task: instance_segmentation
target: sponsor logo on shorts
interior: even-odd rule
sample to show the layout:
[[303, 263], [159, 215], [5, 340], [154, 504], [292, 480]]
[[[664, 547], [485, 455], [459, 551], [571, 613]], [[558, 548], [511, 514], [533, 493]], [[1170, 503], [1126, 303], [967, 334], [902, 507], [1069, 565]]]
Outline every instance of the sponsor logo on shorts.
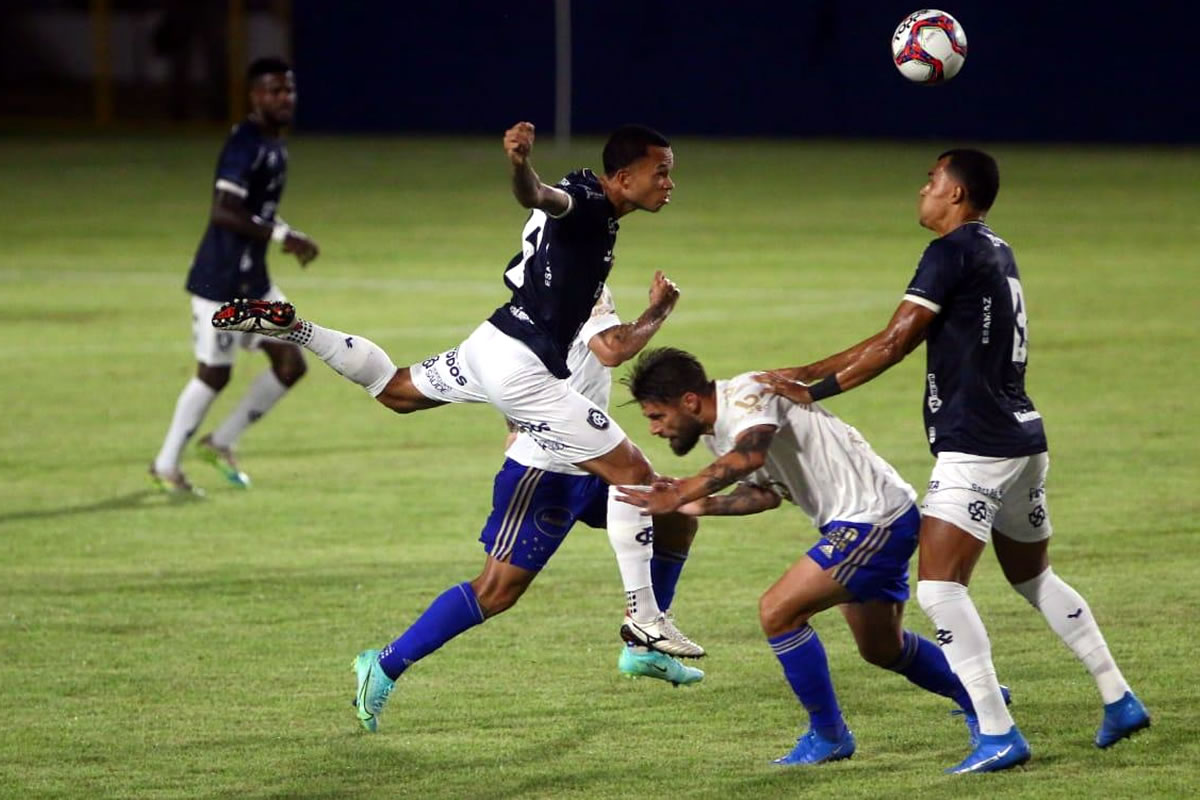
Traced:
[[1028, 516], [1030, 524], [1034, 527], [1040, 527], [1045, 523], [1046, 517], [1045, 507], [1043, 505], [1039, 505], [1030, 512]]
[[984, 487], [976, 483], [972, 482], [970, 488], [974, 492], [990, 497], [997, 500], [1001, 499], [1002, 495], [1002, 490], [995, 488]]
[[587, 420], [590, 425], [596, 429], [600, 430], [604, 430], [608, 428], [610, 424], [608, 417], [602, 412], [594, 408], [588, 411]]
[[[434, 389], [444, 396], [452, 396], [452, 389], [443, 381], [437, 371], [433, 369], [426, 369], [425, 375]], [[427, 365], [432, 362], [422, 362]]]
[[466, 378], [462, 373], [458, 364], [457, 347], [448, 351], [445, 356], [444, 367], [448, 371], [450, 376], [458, 386], [465, 386], [468, 382]]
[[940, 480], [930, 480], [927, 487], [927, 491], [931, 492], [939, 490], [940, 486]]
[[1031, 488], [1029, 491], [1029, 500], [1034, 503], [1044, 497], [1045, 493], [1044, 484]]
[[967, 511], [972, 521], [977, 522], [982, 522], [990, 519], [992, 515], [992, 511], [984, 501], [980, 500], [971, 502], [967, 506]]
[[835, 548], [839, 551], [845, 551], [859, 539], [859, 531], [852, 527], [845, 526], [831, 530], [824, 535], [824, 538]]
[[575, 520], [567, 508], [557, 507], [547, 507], [538, 511], [534, 519], [535, 525], [540, 532], [549, 536], [557, 538], [564, 536]]

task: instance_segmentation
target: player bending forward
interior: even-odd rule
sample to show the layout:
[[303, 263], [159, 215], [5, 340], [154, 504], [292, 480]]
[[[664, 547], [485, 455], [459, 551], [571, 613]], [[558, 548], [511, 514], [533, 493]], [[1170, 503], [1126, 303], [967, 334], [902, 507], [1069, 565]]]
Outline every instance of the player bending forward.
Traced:
[[[623, 489], [627, 501], [655, 515], [678, 511], [691, 516], [753, 514], [778, 507], [784, 498], [807, 512], [822, 536], [760, 599], [760, 623], [792, 689], [810, 716], [810, 724], [791, 752], [773, 761], [780, 766], [816, 764], [850, 758], [857, 744], [841, 715], [823, 645], [808, 621], [819, 612], [839, 604], [865, 661], [899, 673], [920, 687], [956, 701], [965, 717], [973, 743], [979, 732], [970, 698], [936, 644], [902, 628], [902, 614], [908, 595], [908, 562], [916, 547], [920, 516], [914, 504], [916, 493], [863, 439], [858, 431], [818, 405], [798, 406], [771, 395], [748, 372], [726, 381], [711, 381], [694, 355], [666, 347], [643, 353], [625, 382], [647, 418], [653, 435], [668, 439], [676, 455], [688, 454], [701, 437], [718, 458], [694, 477], [659, 481], [649, 490]], [[736, 482], [736, 490], [726, 495], [712, 494]]]
[[[368, 649], [355, 658], [357, 715], [365, 728], [375, 732], [378, 717], [400, 673], [454, 637], [513, 606], [552, 557], [577, 520], [597, 529], [605, 527], [608, 486], [601, 480], [554, 458], [526, 433], [517, 433], [507, 450], [505, 462], [494, 480], [493, 509], [479, 536], [488, 554], [483, 571], [474, 580], [448, 588], [402, 635], [381, 651]], [[625, 362], [642, 349], [672, 311], [679, 294], [675, 284], [657, 272], [650, 289], [650, 305], [635, 322], [621, 324], [607, 288], [569, 351], [570, 384], [602, 409], [608, 408], [611, 389], [610, 368]], [[655, 519], [654, 557], [651, 562], [656, 600], [661, 608], [670, 608], [678, 579], [696, 530], [696, 521], [677, 513]], [[705, 674], [657, 651], [625, 644], [617, 664], [622, 673], [632, 676], [650, 676], [682, 686], [700, 681]]]

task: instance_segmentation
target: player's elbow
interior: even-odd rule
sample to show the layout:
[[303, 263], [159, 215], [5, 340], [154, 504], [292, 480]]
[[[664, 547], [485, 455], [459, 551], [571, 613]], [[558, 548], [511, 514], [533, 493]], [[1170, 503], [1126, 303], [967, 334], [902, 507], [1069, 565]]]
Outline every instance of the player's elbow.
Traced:
[[599, 351], [593, 350], [593, 353], [597, 360], [605, 367], [610, 368], [614, 368], [619, 366], [628, 360], [629, 356], [619, 349], [601, 348]]

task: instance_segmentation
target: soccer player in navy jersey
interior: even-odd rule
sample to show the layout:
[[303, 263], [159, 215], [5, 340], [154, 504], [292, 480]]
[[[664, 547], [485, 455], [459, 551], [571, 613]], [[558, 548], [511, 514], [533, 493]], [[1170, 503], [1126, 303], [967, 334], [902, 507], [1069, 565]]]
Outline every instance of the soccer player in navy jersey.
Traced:
[[[520, 205], [531, 210], [521, 233], [521, 251], [507, 264], [503, 279], [512, 296], [459, 345], [400, 370], [375, 343], [297, 318], [291, 303], [245, 300], [225, 304], [212, 318], [218, 329], [262, 332], [308, 348], [341, 375], [360, 385], [385, 406], [401, 414], [459, 402], [491, 403], [517, 428], [558, 459], [599, 477], [610, 487], [605, 522], [626, 593], [626, 615], [620, 631], [625, 641], [676, 656], [701, 657], [705, 650], [682, 634], [657, 603], [652, 586], [653, 524], [635, 508], [618, 500], [615, 485], [648, 485], [655, 476], [649, 461], [611, 418], [569, 383], [568, 350], [602, 293], [612, 265], [619, 219], [636, 210], [659, 211], [670, 202], [674, 156], [668, 139], [641, 124], [621, 126], [609, 137], [603, 150], [603, 175], [585, 169], [570, 173], [554, 187], [542, 183], [529, 159], [535, 135], [533, 124], [521, 121], [506, 132], [503, 145], [512, 169], [512, 192]], [[465, 625], [477, 615], [477, 598], [464, 590], [455, 607], [455, 619]], [[373, 688], [391, 680], [381, 670], [372, 670], [366, 679]]]
[[1092, 673], [1105, 706], [1095, 744], [1102, 749], [1151, 724], [1149, 714], [1125, 681], [1084, 598], [1052, 571], [1047, 551], [1051, 531], [1044, 486], [1050, 460], [1041, 416], [1026, 393], [1024, 381], [1028, 358], [1029, 324], [1021, 281], [1011, 247], [984, 222], [999, 189], [998, 165], [990, 155], [973, 149], [953, 149], [939, 155], [920, 191], [919, 223], [939, 236], [926, 249], [899, 306], [884, 330], [837, 355], [760, 378], [771, 390], [801, 404], [822, 400], [867, 382], [895, 364], [924, 341], [927, 347], [924, 405], [925, 428], [936, 462], [922, 507], [923, 519], [919, 536], [918, 601], [936, 627], [939, 644], [974, 702], [981, 735], [974, 751], [948, 773], [991, 772], [1027, 762], [1031, 750], [1006, 708], [993, 665], [987, 632], [966, 590], [972, 571], [990, 539], [1004, 574], [1014, 589], [1040, 610], [1051, 628]]
[[185, 283], [191, 299], [193, 347], [198, 369], [179, 396], [167, 434], [149, 472], [156, 485], [171, 493], [200, 493], [180, 470], [181, 452], [203, 420], [211, 404], [229, 380], [238, 348], [263, 350], [271, 366], [254, 381], [245, 397], [222, 424], [198, 443], [199, 454], [218, 469], [232, 485], [248, 488], [250, 478], [235, 464], [233, 446], [248, 426], [266, 414], [303, 375], [306, 367], [299, 347], [248, 333], [215, 330], [209, 320], [223, 302], [242, 297], [284, 300], [267, 273], [266, 251], [273, 240], [305, 266], [319, 254], [315, 241], [284, 223], [277, 215], [286, 179], [288, 154], [281, 132], [292, 121], [296, 100], [295, 78], [289, 65], [276, 57], [255, 60], [247, 70], [251, 112], [228, 136], [218, 159], [209, 221]]

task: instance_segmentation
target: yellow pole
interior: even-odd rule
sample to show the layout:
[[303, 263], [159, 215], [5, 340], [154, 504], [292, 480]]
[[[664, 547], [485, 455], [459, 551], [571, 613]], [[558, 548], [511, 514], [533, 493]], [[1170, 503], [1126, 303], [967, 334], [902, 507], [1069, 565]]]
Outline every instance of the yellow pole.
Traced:
[[94, 113], [95, 123], [101, 127], [110, 125], [114, 119], [113, 76], [111, 50], [111, 0], [90, 0], [89, 6], [92, 32], [94, 80]]
[[229, 42], [228, 53], [229, 57], [228, 66], [229, 79], [228, 83], [231, 123], [235, 124], [247, 114], [247, 102], [245, 76], [247, 64], [247, 29], [245, 0], [228, 0], [228, 24]]

